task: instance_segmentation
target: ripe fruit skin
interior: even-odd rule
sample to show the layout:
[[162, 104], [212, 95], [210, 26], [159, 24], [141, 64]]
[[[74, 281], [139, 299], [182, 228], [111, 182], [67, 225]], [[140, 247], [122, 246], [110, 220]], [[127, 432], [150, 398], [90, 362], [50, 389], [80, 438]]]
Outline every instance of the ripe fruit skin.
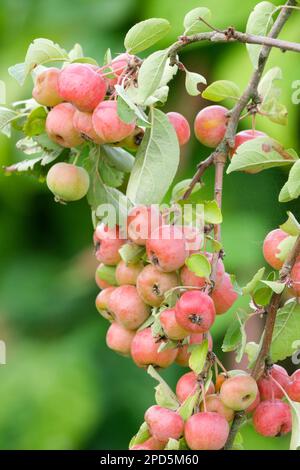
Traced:
[[184, 329], [177, 323], [174, 309], [165, 309], [160, 315], [160, 322], [165, 334], [168, 338], [168, 339], [175, 340], [179, 340], [183, 339], [189, 335], [189, 332]]
[[291, 274], [292, 288], [294, 295], [296, 295], [298, 298], [300, 295], [300, 257], [298, 257], [292, 269]]
[[175, 112], [170, 112], [166, 114], [170, 123], [171, 123], [174, 128], [177, 135], [178, 141], [180, 146], [182, 146], [188, 142], [190, 138], [190, 128], [189, 124], [187, 120], [182, 114]]
[[98, 277], [97, 272], [95, 274], [95, 281], [98, 287], [102, 290], [107, 288], [112, 287], [109, 283], [103, 280]]
[[176, 226], [164, 225], [154, 230], [151, 234], [151, 237], [147, 240], [146, 245], [147, 254], [150, 261], [157, 269], [166, 272], [171, 272], [181, 268], [184, 264], [188, 254], [184, 236], [181, 228]]
[[247, 409], [255, 400], [258, 392], [258, 388], [255, 380], [251, 376], [247, 374], [248, 375], [239, 375], [228, 378], [222, 385], [220, 391], [220, 397], [222, 401], [225, 405], [233, 410], [238, 411]]
[[[221, 415], [229, 422], [233, 421], [234, 415], [234, 411], [226, 406], [221, 400], [219, 395], [215, 394], [211, 394], [211, 395], [206, 396], [205, 403], [206, 401], [206, 407], [207, 411], [211, 412], [215, 412]], [[201, 407], [201, 411], [204, 411], [204, 402], [202, 402]]]
[[298, 402], [300, 402], [300, 370], [296, 370], [292, 375], [286, 387], [286, 390], [291, 400]]
[[203, 333], [208, 331], [214, 322], [216, 313], [213, 301], [208, 295], [200, 291], [186, 291], [177, 302], [175, 307], [176, 315], [176, 319], [179, 324], [188, 331], [195, 333]]
[[[201, 344], [203, 340], [203, 334], [201, 333], [195, 333], [190, 335], [189, 340], [189, 344], [185, 344], [178, 348], [178, 353], [176, 359], [176, 363], [181, 366], [184, 367], [188, 367], [189, 365], [189, 359], [191, 354], [188, 350], [190, 344]], [[209, 332], [208, 334], [209, 350], [211, 351], [213, 347], [213, 342], [212, 337]]]
[[[197, 287], [201, 288], [204, 287], [207, 281], [205, 278], [197, 276], [196, 274], [189, 270], [186, 265], [181, 268], [180, 275], [182, 286]], [[223, 262], [220, 258], [218, 261], [217, 267], [216, 286], [218, 286], [222, 282], [225, 271]], [[204, 253], [207, 258], [211, 263], [212, 260], [212, 253]]]
[[96, 133], [93, 127], [92, 120], [92, 113], [79, 111], [80, 110], [76, 110], [73, 117], [73, 125], [76, 130], [81, 136], [82, 138], [86, 140], [90, 140], [96, 143], [97, 144], [101, 144], [102, 142], [98, 135]]
[[162, 222], [162, 218], [160, 213], [159, 208], [154, 205], [150, 206], [140, 205], [135, 207], [129, 212], [127, 220], [127, 228], [128, 238], [136, 244], [142, 246], [146, 245], [146, 241], [149, 239], [151, 232], [158, 228]]
[[115, 57], [112, 61], [107, 67], [108, 69], [112, 69], [112, 73], [117, 76], [115, 78], [111, 78], [105, 77], [105, 79], [111, 88], [118, 83], [119, 78], [123, 75], [126, 70], [128, 66], [130, 61], [134, 58], [134, 56], [127, 53], [122, 53]]
[[[178, 381], [176, 387], [176, 394], [178, 399], [180, 403], [182, 403], [191, 395], [196, 391], [197, 387], [197, 378], [196, 374], [192, 371], [181, 376], [181, 377]], [[207, 392], [207, 396], [213, 394], [215, 390], [214, 385], [211, 381]]]
[[250, 414], [254, 412], [254, 411], [260, 403], [261, 402], [260, 397], [260, 395], [258, 391], [255, 401], [244, 411], [248, 414]]
[[115, 144], [114, 145], [114, 146], [123, 148], [136, 152], [141, 144], [145, 133], [143, 129], [139, 127], [135, 127], [134, 131], [127, 137], [121, 141]]
[[284, 263], [284, 262], [277, 257], [280, 252], [278, 248], [279, 244], [286, 238], [288, 237], [288, 234], [280, 229], [275, 229], [270, 232], [266, 237], [263, 244], [263, 254], [265, 259], [269, 265], [273, 268], [277, 270], [281, 269]]
[[38, 75], [33, 89], [32, 95], [35, 100], [40, 104], [48, 107], [52, 107], [57, 105], [63, 101], [59, 94], [58, 87], [58, 77], [60, 73], [59, 69], [53, 67], [49, 68]]
[[134, 131], [135, 127], [135, 122], [128, 124], [122, 121], [119, 117], [117, 111], [117, 101], [104, 101], [99, 104], [94, 111], [92, 118], [93, 126], [98, 136], [103, 143], [114, 143], [119, 142], [123, 140], [127, 137]]
[[200, 111], [197, 115], [195, 119], [194, 125], [194, 129], [196, 137], [202, 144], [208, 147], [215, 148], [220, 143], [224, 136], [226, 131], [228, 109], [224, 107], [216, 105], [206, 107]]
[[201, 412], [191, 416], [185, 424], [184, 436], [188, 445], [191, 450], [219, 450], [223, 448], [227, 440], [229, 433], [229, 425], [225, 418], [219, 414], [214, 412]]
[[116, 279], [118, 284], [121, 285], [136, 285], [137, 278], [141, 271], [143, 270], [144, 266], [142, 262], [135, 263], [130, 264], [126, 264], [125, 261], [121, 260], [118, 264], [116, 268]]
[[273, 377], [285, 390], [290, 379], [288, 374], [286, 370], [282, 367], [276, 364], [275, 363], [267, 374], [262, 376], [258, 381], [258, 386], [261, 398], [261, 400], [271, 400], [275, 398], [280, 399], [284, 396], [284, 394], [277, 384], [273, 381], [271, 377]]
[[135, 330], [145, 322], [150, 313], [149, 307], [145, 304], [139, 296], [135, 286], [128, 285], [124, 285], [116, 288], [112, 293], [109, 300], [109, 309], [114, 315], [117, 321], [125, 328], [131, 330]]
[[118, 284], [116, 280], [115, 273], [116, 270], [114, 266], [109, 266], [102, 263], [100, 263], [96, 270], [95, 277], [96, 284], [97, 284], [100, 289], [104, 289], [108, 287], [111, 287], [119, 285]]
[[138, 332], [137, 332], [133, 340], [131, 347], [131, 355], [134, 361], [138, 367], [144, 367], [150, 365], [157, 366], [163, 368], [169, 367], [174, 361], [176, 357], [177, 353], [177, 349], [170, 349], [158, 352], [161, 342], [153, 338], [151, 328], [147, 328], [143, 330]]
[[166, 445], [166, 442], [162, 442], [158, 440], [153, 437], [151, 437], [145, 441], [141, 444], [137, 444], [131, 447], [129, 450], [163, 450]]
[[121, 257], [119, 253], [119, 250], [126, 240], [122, 239], [120, 232], [119, 227], [115, 227], [115, 229], [111, 229], [103, 223], [98, 225], [95, 231], [94, 236], [94, 242], [96, 251], [95, 255], [96, 255], [97, 260], [107, 265], [116, 265], [121, 261]]
[[251, 129], [247, 130], [243, 130], [236, 134], [235, 139], [235, 143], [234, 148], [230, 150], [230, 152], [231, 158], [235, 153], [239, 146], [248, 141], [260, 137], [266, 137], [266, 134], [263, 132]]
[[192, 226], [187, 225], [183, 225], [182, 228], [183, 235], [185, 239], [185, 244], [189, 255], [193, 254], [194, 253], [198, 253], [201, 249], [203, 245], [203, 234], [196, 228]]
[[234, 290], [229, 274], [225, 273], [221, 282], [214, 288], [212, 292], [211, 297], [214, 303], [216, 311], [216, 314], [222, 314], [226, 312], [231, 308], [238, 297], [238, 294]]
[[260, 403], [256, 409], [253, 415], [253, 425], [256, 432], [264, 436], [270, 437], [274, 437], [286, 434], [291, 431], [292, 423], [292, 418], [290, 409], [289, 405], [285, 403], [278, 399], [272, 401], [267, 400]]
[[73, 119], [76, 109], [72, 104], [68, 103], [60, 103], [53, 108], [48, 114], [46, 120], [46, 131], [50, 139], [63, 147], [70, 148], [75, 147], [83, 143], [83, 140], [79, 132], [74, 128], [73, 123]]
[[181, 416], [174, 411], [157, 405], [153, 405], [147, 410], [145, 414], [145, 422], [148, 424], [149, 430], [152, 436], [160, 441], [167, 441], [171, 438], [175, 439], [179, 439], [183, 433], [184, 427], [184, 422]]
[[131, 345], [135, 332], [128, 330], [121, 325], [115, 322], [113, 322], [110, 326], [107, 332], [106, 337], [106, 343], [109, 348], [120, 354], [124, 356], [130, 356]]
[[104, 289], [97, 295], [96, 300], [96, 307], [99, 313], [106, 319], [110, 321], [114, 320], [112, 314], [109, 310], [109, 300], [112, 293], [115, 289], [115, 287], [108, 287]]
[[164, 299], [164, 294], [171, 289], [178, 285], [178, 277], [175, 272], [171, 273], [165, 273], [158, 270], [153, 266], [149, 264], [141, 271], [137, 278], [136, 284], [138, 292], [141, 298], [149, 305], [157, 307], [160, 306]]
[[58, 80], [59, 93], [62, 99], [73, 104], [81, 111], [91, 112], [96, 108], [98, 104], [104, 100], [106, 92], [106, 84], [104, 79], [100, 74], [96, 72], [92, 65], [86, 64], [73, 63], [65, 67], [60, 73]]
[[89, 176], [85, 169], [68, 163], [61, 162], [52, 166], [49, 171], [46, 179], [48, 188], [55, 195], [57, 199], [67, 202], [76, 201], [82, 198], [87, 194], [89, 187]]

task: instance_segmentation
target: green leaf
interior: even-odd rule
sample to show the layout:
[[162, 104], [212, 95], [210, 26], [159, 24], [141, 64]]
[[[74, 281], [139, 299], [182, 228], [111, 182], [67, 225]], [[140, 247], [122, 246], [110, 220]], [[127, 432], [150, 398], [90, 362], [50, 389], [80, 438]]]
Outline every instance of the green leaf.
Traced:
[[179, 415], [183, 418], [184, 421], [187, 421], [192, 414], [195, 407], [200, 400], [201, 392], [200, 386], [192, 395], [188, 396], [185, 400], [180, 406], [177, 411]]
[[24, 133], [29, 137], [39, 135], [45, 132], [45, 125], [47, 114], [47, 113], [44, 107], [40, 106], [36, 108], [35, 108], [28, 116], [23, 128]]
[[286, 188], [291, 198], [291, 199], [295, 199], [299, 197], [300, 195], [300, 162], [299, 160], [295, 162], [290, 171], [289, 174], [288, 180], [286, 184]]
[[[115, 89], [118, 95], [118, 113], [120, 112], [119, 105], [121, 103], [122, 105], [122, 99], [123, 101], [123, 108], [122, 110], [124, 114], [125, 112], [124, 102], [127, 106], [127, 108], [126, 113], [128, 117], [128, 121], [122, 118], [126, 118], [125, 114], [123, 117], [119, 114], [122, 119], [126, 122], [131, 122], [135, 119], [133, 118], [135, 117], [139, 119], [147, 125], [149, 125], [150, 124], [146, 115], [143, 110], [138, 107], [133, 101], [130, 96], [126, 91], [121, 85], [115, 85]], [[127, 110], [130, 109], [131, 113]], [[119, 102], [119, 101], [121, 97], [120, 103]]]
[[271, 281], [262, 280], [261, 282], [267, 285], [271, 290], [277, 294], [281, 294], [285, 288], [285, 284], [284, 283]]
[[169, 87], [167, 86], [163, 86], [159, 88], [152, 94], [154, 95], [149, 96], [144, 103], [144, 106], [151, 106], [157, 103], [159, 103], [163, 104], [167, 101], [169, 92]]
[[288, 113], [286, 108], [283, 104], [279, 102], [279, 98], [281, 94], [281, 89], [277, 86], [277, 82], [282, 79], [282, 70], [278, 67], [273, 67], [262, 78], [258, 87], [258, 94], [262, 97], [262, 101], [259, 105], [259, 111], [265, 115], [273, 122], [283, 125], [287, 125], [287, 115]]
[[26, 78], [27, 76], [26, 69], [26, 65], [24, 61], [23, 63], [19, 63], [13, 66], [9, 67], [8, 72], [12, 78], [13, 78], [17, 81], [20, 86], [23, 86]]
[[223, 220], [222, 215], [221, 209], [219, 207], [217, 201], [213, 200], [214, 201], [205, 201], [203, 202], [204, 208], [204, 218], [206, 223], [217, 224], [221, 224]]
[[97, 66], [99, 66], [97, 61], [94, 58], [90, 57], [81, 57], [83, 58], [79, 58], [72, 61], [71, 63], [80, 63], [89, 64]]
[[[224, 352], [237, 351], [244, 342], [245, 336], [244, 325], [248, 317], [247, 313], [241, 310], [236, 312], [226, 332], [223, 342], [222, 347], [222, 351]], [[246, 341], [245, 346], [246, 348]]]
[[117, 169], [112, 166], [106, 158], [101, 158], [99, 161], [99, 170], [103, 183], [111, 187], [116, 188], [120, 187], [122, 184], [124, 180], [124, 173]]
[[147, 423], [144, 422], [140, 427], [137, 433], [131, 440], [129, 444], [129, 449], [130, 449], [135, 445], [141, 444], [146, 441], [150, 436], [151, 438]]
[[169, 409], [176, 410], [178, 409], [179, 405], [178, 399], [174, 393], [168, 385], [153, 367], [154, 366], [149, 366], [146, 372], [160, 384], [155, 388], [156, 392], [156, 401], [158, 405]]
[[69, 50], [68, 56], [71, 61], [76, 61], [76, 60], [84, 57], [84, 55], [82, 47], [80, 44], [76, 43], [70, 51]]
[[135, 115], [134, 111], [132, 111], [122, 97], [118, 96], [117, 101], [117, 111], [118, 115], [122, 121], [129, 124], [133, 122], [135, 119]]
[[138, 102], [142, 104], [152, 95], [153, 95], [159, 86], [162, 79], [166, 64], [168, 56], [167, 55], [167, 50], [160, 50], [153, 53], [145, 59], [140, 69], [138, 77]]
[[249, 141], [248, 141], [239, 146], [227, 169], [228, 174], [234, 171], [247, 171], [253, 173], [257, 173], [265, 169], [284, 166], [293, 164], [298, 158], [292, 150], [285, 150], [278, 142], [271, 138], [267, 137], [259, 137]]
[[208, 8], [204, 7], [199, 7], [194, 9], [187, 13], [184, 19], [184, 29], [185, 27], [184, 35], [191, 35], [207, 30], [207, 25], [199, 19], [202, 18], [206, 21], [209, 22], [211, 18], [211, 12]]
[[167, 444], [164, 449], [165, 450], [179, 450], [180, 446], [180, 441], [172, 438], [170, 438], [167, 443]]
[[222, 243], [221, 243], [217, 240], [215, 240], [212, 236], [208, 235], [206, 235], [206, 239], [210, 242], [211, 242], [211, 244], [213, 252], [219, 252], [222, 248]]
[[288, 190], [288, 186], [287, 181], [284, 186], [283, 186], [281, 190], [278, 198], [279, 202], [283, 203], [288, 202], [292, 200], [293, 200], [293, 198], [290, 194]]
[[115, 266], [110, 266], [102, 264], [100, 265], [99, 265], [96, 271], [97, 277], [102, 280], [113, 286], [117, 286], [118, 284], [116, 280], [115, 274], [116, 268]]
[[284, 262], [291, 251], [296, 241], [297, 236], [288, 236], [278, 244], [278, 253], [276, 253], [276, 257], [282, 261], [283, 262]]
[[[187, 190], [192, 180], [193, 179], [186, 179], [177, 183], [173, 188], [171, 197], [171, 201], [174, 202], [178, 202], [183, 196]], [[201, 188], [201, 184], [197, 182], [195, 186], [194, 186], [191, 194], [195, 195], [196, 193], [198, 194], [199, 193]]]
[[293, 236], [298, 236], [300, 233], [300, 225], [299, 223], [293, 214], [289, 211], [287, 213], [288, 217], [287, 221], [284, 224], [280, 225], [280, 229], [289, 234]]
[[136, 263], [141, 260], [143, 256], [145, 253], [145, 247], [137, 245], [133, 243], [125, 243], [127, 244], [123, 244], [119, 251], [120, 255], [122, 259], [126, 264], [135, 263]]
[[252, 294], [254, 302], [258, 305], [263, 306], [267, 306], [269, 303], [272, 296], [272, 290], [268, 287], [263, 287], [256, 289], [254, 293]]
[[127, 188], [127, 197], [135, 204], [151, 204], [160, 203], [171, 184], [178, 168], [180, 151], [177, 137], [173, 127], [170, 123], [166, 115], [161, 111], [154, 108], [150, 113], [152, 127], [147, 129], [135, 159], [135, 163], [130, 176]]
[[192, 370], [198, 375], [201, 373], [204, 367], [206, 361], [208, 350], [208, 340], [206, 339], [200, 344], [193, 347], [189, 360], [189, 366], [191, 370]]
[[254, 342], [249, 342], [246, 344], [245, 351], [246, 356], [247, 354], [248, 360], [248, 367], [246, 368], [252, 368], [258, 356], [260, 349], [260, 345]]
[[189, 95], [194, 96], [200, 95], [200, 91], [198, 89], [198, 85], [201, 84], [205, 84], [207, 83], [205, 77], [197, 73], [191, 72], [187, 70], [185, 70], [186, 74], [185, 83], [186, 89]]
[[[257, 4], [254, 9], [249, 16], [246, 28], [246, 33], [256, 35], [262, 36], [266, 36], [269, 30], [273, 24], [272, 16], [276, 8], [274, 4], [264, 1]], [[257, 68], [259, 55], [263, 46], [259, 45], [248, 44], [246, 45], [250, 59], [254, 68]]]
[[246, 286], [242, 288], [242, 291], [243, 295], [251, 294], [255, 289], [257, 285], [261, 280], [263, 277], [265, 272], [265, 268], [263, 267], [264, 268], [260, 268], [250, 281], [248, 282]]
[[170, 24], [166, 19], [156, 18], [153, 18], [140, 22], [134, 25], [128, 32], [125, 37], [124, 44], [126, 49], [128, 53], [134, 54], [146, 50], [161, 39], [167, 34], [170, 29]]
[[5, 83], [1, 80], [0, 81], [0, 104], [5, 104], [6, 102], [6, 87]]
[[201, 254], [197, 253], [198, 254], [193, 254], [186, 259], [185, 263], [189, 270], [196, 274], [196, 275], [200, 277], [204, 277], [208, 279], [211, 273], [211, 265], [207, 257]]
[[176, 64], [172, 66], [170, 64], [170, 60], [168, 57], [167, 59], [164, 70], [159, 86], [162, 87], [168, 84], [178, 72], [178, 67]]
[[273, 361], [277, 362], [293, 355], [295, 351], [294, 346], [295, 342], [300, 339], [300, 305], [295, 301], [288, 301], [283, 307], [279, 309], [277, 313], [275, 326], [271, 346], [271, 356]]
[[290, 406], [291, 404], [292, 420], [292, 429], [290, 445], [290, 450], [299, 450], [300, 448], [300, 403], [289, 400]]
[[17, 119], [22, 116], [17, 112], [8, 108], [0, 106], [0, 132], [5, 133], [3, 134], [7, 135], [7, 130], [6, 132], [7, 127], [13, 120]]
[[238, 100], [241, 94], [239, 87], [234, 82], [226, 80], [220, 80], [214, 82], [207, 87], [202, 93], [202, 97], [208, 100], [212, 101], [219, 102], [225, 99], [230, 98], [228, 99]]
[[121, 171], [125, 173], [131, 173], [134, 163], [134, 157], [128, 152], [122, 148], [110, 146], [111, 145], [103, 145], [101, 148], [101, 152], [105, 155], [110, 163], [116, 168]]

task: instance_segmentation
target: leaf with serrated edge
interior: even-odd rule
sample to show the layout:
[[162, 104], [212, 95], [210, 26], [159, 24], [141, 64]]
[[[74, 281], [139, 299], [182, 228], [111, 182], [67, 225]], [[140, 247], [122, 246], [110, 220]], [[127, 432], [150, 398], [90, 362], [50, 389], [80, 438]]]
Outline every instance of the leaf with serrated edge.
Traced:
[[271, 357], [274, 362], [285, 359], [293, 355], [295, 351], [293, 345], [300, 337], [300, 305], [295, 301], [289, 301], [281, 308], [277, 312], [271, 347]]
[[231, 81], [225, 80], [220, 80], [215, 82], [214, 82], [207, 87], [202, 93], [202, 97], [208, 100], [212, 101], [219, 102], [225, 99], [229, 99], [238, 100], [241, 94], [238, 85]]
[[164, 37], [168, 32], [170, 28], [169, 22], [165, 19], [157, 18], [151, 18], [136, 24], [128, 31], [125, 37], [124, 44], [127, 51], [132, 54], [135, 54], [142, 51], [147, 49]]

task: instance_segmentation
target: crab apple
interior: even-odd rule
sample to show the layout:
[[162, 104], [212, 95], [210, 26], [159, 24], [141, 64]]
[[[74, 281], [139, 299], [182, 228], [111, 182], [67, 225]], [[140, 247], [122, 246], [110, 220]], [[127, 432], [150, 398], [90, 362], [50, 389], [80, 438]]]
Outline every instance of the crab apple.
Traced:
[[202, 144], [208, 147], [215, 148], [221, 141], [225, 135], [228, 118], [227, 115], [229, 110], [224, 107], [217, 105], [213, 105], [204, 108], [198, 113], [195, 119], [194, 125], [194, 129], [196, 137]]
[[[197, 375], [192, 371], [181, 376], [181, 377], [178, 381], [176, 387], [176, 395], [180, 403], [182, 403], [191, 395], [196, 391], [197, 387]], [[211, 382], [208, 389], [207, 394], [209, 395], [214, 394], [215, 390], [214, 384]]]
[[188, 255], [184, 236], [181, 228], [173, 225], [162, 225], [154, 230], [151, 234], [150, 238], [146, 241], [146, 248], [148, 257], [151, 263], [158, 269], [165, 272], [171, 272], [176, 270], [183, 266]]
[[123, 260], [121, 260], [118, 264], [116, 268], [116, 274], [115, 272], [117, 283], [120, 285], [136, 285], [137, 278], [140, 273], [143, 269], [144, 267], [143, 263], [141, 261], [136, 263], [127, 263]]
[[134, 151], [136, 152], [140, 146], [142, 142], [145, 132], [142, 128], [138, 127], [135, 127], [134, 131], [127, 137], [119, 142], [115, 144], [115, 146], [125, 148], [129, 150]]
[[63, 101], [59, 94], [58, 87], [58, 77], [61, 71], [57, 68], [53, 67], [49, 68], [38, 75], [33, 89], [32, 95], [35, 100], [36, 101], [43, 106], [52, 107], [57, 105]]
[[115, 274], [117, 269], [113, 266], [104, 265], [103, 263], [100, 263], [96, 270], [95, 277], [96, 283], [100, 289], [103, 289], [107, 287], [117, 286], [118, 285]]
[[[181, 268], [180, 275], [182, 286], [197, 287], [200, 289], [205, 286], [207, 282], [207, 278], [197, 276], [196, 274], [189, 270], [186, 265]], [[219, 259], [217, 264], [216, 287], [222, 282], [225, 271], [223, 261]], [[205, 253], [205, 257], [206, 256], [211, 263], [212, 260], [212, 253]]]
[[151, 437], [148, 439], [140, 444], [136, 444], [129, 449], [132, 450], [162, 450], [165, 448], [166, 444], [166, 442], [160, 441], [157, 439], [153, 437]]
[[74, 127], [73, 123], [73, 119], [76, 109], [72, 104], [68, 103], [61, 103], [52, 108], [48, 114], [46, 120], [46, 131], [50, 139], [56, 143], [63, 147], [70, 148], [75, 147], [83, 143], [83, 140], [80, 134]]
[[181, 114], [177, 112], [168, 112], [167, 115], [169, 121], [172, 125], [173, 126], [177, 136], [178, 140], [180, 146], [182, 146], [188, 142], [190, 138], [190, 127], [188, 122], [186, 118]]
[[109, 299], [109, 309], [114, 315], [119, 323], [126, 328], [130, 330], [135, 330], [143, 324], [150, 314], [150, 309], [142, 300], [138, 294], [136, 287], [131, 285], [124, 285], [116, 288], [112, 293]]
[[97, 274], [97, 271], [95, 274], [95, 281], [98, 287], [102, 290], [107, 288], [112, 287], [112, 285], [108, 283], [108, 282], [104, 280], [99, 278]]
[[131, 346], [131, 355], [134, 361], [138, 367], [146, 367], [150, 365], [165, 368], [169, 367], [174, 361], [176, 357], [177, 353], [177, 349], [167, 349], [158, 353], [158, 350], [163, 341], [159, 341], [153, 337], [151, 328], [146, 328], [136, 333]]
[[238, 411], [245, 410], [255, 401], [258, 391], [257, 383], [250, 375], [246, 374], [244, 375], [238, 375], [228, 378], [222, 385], [220, 391], [220, 397], [222, 401], [225, 405], [233, 410]]
[[300, 402], [300, 369], [296, 371], [295, 371], [290, 378], [290, 380], [286, 386], [286, 390], [291, 400], [298, 402]]
[[146, 411], [144, 419], [147, 424], [151, 435], [160, 441], [167, 441], [171, 438], [177, 440], [182, 436], [184, 428], [184, 422], [182, 417], [176, 412], [172, 410], [156, 405], [152, 406]]
[[94, 67], [89, 64], [74, 63], [65, 67], [60, 73], [58, 80], [58, 87], [60, 96], [63, 100], [71, 103], [81, 111], [91, 112], [96, 108], [98, 104], [104, 100], [106, 92], [106, 83], [101, 74], [97, 73]]
[[[176, 363], [179, 365], [183, 367], [188, 367], [189, 365], [189, 360], [191, 353], [188, 349], [189, 349], [190, 344], [201, 344], [203, 340], [203, 334], [201, 333], [195, 334], [195, 333], [190, 335], [188, 344], [181, 345], [178, 350], [178, 353], [176, 359]], [[213, 342], [212, 337], [209, 332], [207, 334], [209, 346], [209, 350], [211, 351], [213, 347]]]
[[107, 67], [109, 69], [111, 69], [111, 74], [115, 75], [115, 77], [113, 78], [105, 77], [105, 79], [107, 83], [110, 88], [114, 87], [118, 82], [120, 78], [126, 71], [130, 63], [134, 58], [134, 56], [127, 53], [122, 53], [115, 57]]
[[195, 333], [204, 333], [208, 331], [214, 322], [216, 313], [213, 301], [208, 295], [203, 292], [194, 290], [185, 292], [177, 302], [175, 307], [176, 315], [176, 319], [179, 324], [188, 331]]
[[126, 240], [123, 239], [119, 227], [109, 228], [106, 224], [100, 223], [96, 228], [94, 235], [94, 243], [96, 251], [95, 255], [96, 255], [97, 260], [107, 265], [117, 265], [121, 260], [119, 250]]
[[189, 335], [189, 332], [184, 329], [177, 323], [176, 319], [175, 310], [173, 309], [166, 309], [160, 313], [160, 322], [165, 334], [168, 338], [168, 339], [175, 340], [179, 340], [183, 339]]
[[261, 398], [261, 400], [271, 400], [275, 398], [280, 399], [284, 396], [283, 392], [279, 387], [272, 379], [272, 378], [279, 383], [284, 390], [285, 390], [289, 382], [290, 378], [286, 370], [282, 367], [276, 364], [274, 364], [271, 369], [268, 370], [258, 381], [258, 386]]
[[103, 317], [108, 320], [112, 322], [113, 318], [112, 314], [109, 309], [109, 303], [110, 297], [112, 293], [115, 289], [115, 287], [108, 287], [104, 289], [97, 295], [96, 300], [96, 307], [98, 311], [102, 316]]
[[101, 140], [95, 131], [93, 127], [92, 120], [92, 113], [76, 110], [73, 117], [73, 125], [76, 130], [81, 136], [83, 139], [92, 141], [96, 143], [97, 144], [102, 144]]
[[231, 281], [230, 274], [225, 273], [220, 283], [214, 288], [212, 292], [211, 297], [214, 303], [216, 311], [216, 314], [222, 314], [226, 312], [231, 308], [238, 297], [238, 295], [235, 291]]
[[76, 201], [82, 198], [87, 194], [89, 187], [89, 176], [85, 169], [68, 163], [61, 162], [52, 166], [49, 171], [46, 179], [48, 187], [58, 200], [67, 202]]
[[288, 237], [287, 233], [280, 229], [275, 229], [270, 232], [266, 237], [263, 244], [263, 254], [265, 259], [269, 265], [273, 268], [277, 270], [281, 269], [284, 263], [281, 259], [279, 259], [277, 255], [279, 255], [280, 251], [278, 248], [281, 242]]
[[244, 411], [248, 414], [250, 414], [254, 412], [254, 411], [260, 403], [261, 401], [260, 397], [260, 393], [258, 391], [255, 401]]
[[145, 266], [138, 276], [136, 283], [137, 289], [140, 296], [146, 304], [156, 307], [160, 306], [164, 299], [164, 296], [166, 292], [175, 287], [178, 286], [178, 277], [176, 272], [169, 273], [162, 272], [158, 270], [152, 265], [148, 264], [149, 265]]
[[292, 289], [293, 293], [298, 297], [300, 297], [300, 257], [298, 257], [292, 269], [290, 279], [291, 277]]
[[122, 326], [116, 322], [113, 322], [110, 326], [107, 332], [106, 337], [106, 343], [109, 348], [120, 354], [124, 356], [130, 356], [131, 344], [135, 334], [135, 332], [127, 329]]
[[288, 433], [291, 431], [292, 423], [292, 417], [290, 408], [288, 404], [283, 402], [278, 399], [273, 400], [267, 400], [260, 403], [256, 409], [253, 415], [253, 425], [256, 432], [264, 436], [269, 437], [274, 437], [283, 435]]
[[162, 218], [158, 206], [154, 205], [148, 206], [143, 205], [139, 205], [130, 210], [127, 219], [127, 230], [128, 238], [136, 244], [144, 247], [152, 232], [158, 228], [162, 223]]
[[266, 133], [252, 129], [248, 129], [250, 130], [243, 130], [236, 134], [234, 148], [231, 149], [230, 152], [231, 157], [235, 154], [239, 146], [248, 141], [260, 137], [266, 137]]
[[185, 239], [185, 244], [189, 255], [199, 252], [203, 244], [203, 235], [200, 230], [195, 227], [189, 225], [186, 225], [182, 226], [183, 235]]
[[192, 415], [185, 424], [184, 436], [189, 448], [192, 450], [219, 450], [223, 448], [227, 440], [229, 433], [229, 425], [226, 419], [220, 414], [213, 412], [202, 412]]
[[92, 118], [93, 126], [98, 136], [103, 143], [112, 143], [119, 142], [123, 140], [127, 137], [132, 134], [135, 128], [135, 122], [129, 123], [129, 124], [122, 121], [118, 115], [117, 108], [117, 101], [105, 101], [100, 103], [94, 111]]
[[233, 421], [234, 415], [234, 411], [223, 403], [219, 395], [215, 394], [212, 394], [205, 397], [205, 405], [204, 407], [204, 402], [202, 402], [201, 407], [201, 411], [205, 411], [205, 407], [208, 412], [215, 412], [221, 415], [229, 422]]

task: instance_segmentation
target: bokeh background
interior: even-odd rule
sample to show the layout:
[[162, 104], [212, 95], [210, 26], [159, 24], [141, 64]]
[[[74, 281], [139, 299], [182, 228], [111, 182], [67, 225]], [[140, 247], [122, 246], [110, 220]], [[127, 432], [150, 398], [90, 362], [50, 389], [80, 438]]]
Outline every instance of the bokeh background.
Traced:
[[[7, 365], [0, 367], [0, 449], [124, 449], [142, 421], [145, 409], [154, 402], [153, 380], [142, 370], [135, 367], [130, 360], [118, 356], [105, 347], [106, 322], [95, 312], [94, 301], [97, 291], [93, 279], [95, 265], [92, 246], [92, 227], [88, 205], [85, 201], [63, 206], [55, 203], [44, 185], [28, 177], [0, 175], [0, 338], [7, 344]], [[213, 24], [220, 28], [233, 25], [243, 31], [249, 13], [257, 2], [253, 0], [208, 0], [204, 1], [144, 0], [6, 0], [0, 0], [0, 76], [7, 84], [7, 102], [27, 98], [31, 91], [30, 79], [22, 89], [7, 74], [8, 66], [22, 61], [29, 43], [36, 37], [50, 38], [69, 50], [76, 41], [82, 44], [86, 55], [94, 56], [100, 63], [108, 46], [114, 53], [123, 52], [123, 36], [135, 22], [151, 17], [164, 17], [171, 21], [172, 29], [167, 38], [157, 46], [162, 48], [173, 42], [182, 31], [182, 20], [186, 12], [199, 5], [208, 6], [213, 12]], [[286, 179], [286, 170], [274, 169], [255, 175], [233, 174], [225, 178], [224, 217], [223, 231], [227, 270], [236, 274], [241, 285], [264, 263], [261, 247], [265, 234], [285, 220], [287, 209], [300, 216], [299, 206], [296, 202], [288, 205], [278, 204], [278, 194]], [[209, 83], [216, 79], [233, 79], [243, 88], [252, 70], [244, 45], [202, 45], [188, 47], [182, 55], [182, 60], [189, 70], [197, 71], [206, 76]], [[285, 145], [299, 150], [299, 107], [291, 103], [292, 81], [299, 79], [299, 59], [296, 54], [273, 51], [267, 68], [278, 64], [283, 70], [282, 97], [289, 110], [289, 126], [283, 127], [258, 118], [258, 128], [277, 138]], [[167, 109], [182, 112], [192, 124], [196, 112], [206, 104], [200, 97], [192, 98], [185, 93], [183, 76], [179, 74], [173, 84]], [[182, 152], [181, 166], [177, 180], [191, 176], [197, 162], [206, 156], [210, 150], [201, 147], [194, 139]], [[287, 439], [265, 439], [257, 437], [249, 427], [243, 430], [246, 448], [276, 449], [288, 447]], [[14, 143], [0, 134], [0, 165], [6, 165], [23, 157], [14, 149]], [[299, 40], [299, 16], [295, 12], [281, 36], [291, 40]], [[219, 319], [214, 329], [214, 337], [217, 352], [230, 317], [229, 313]], [[163, 374], [173, 387], [182, 371], [174, 366]], [[208, 197], [212, 194], [213, 172], [207, 172], [204, 194]], [[293, 367], [289, 361], [286, 366], [292, 371]]]

